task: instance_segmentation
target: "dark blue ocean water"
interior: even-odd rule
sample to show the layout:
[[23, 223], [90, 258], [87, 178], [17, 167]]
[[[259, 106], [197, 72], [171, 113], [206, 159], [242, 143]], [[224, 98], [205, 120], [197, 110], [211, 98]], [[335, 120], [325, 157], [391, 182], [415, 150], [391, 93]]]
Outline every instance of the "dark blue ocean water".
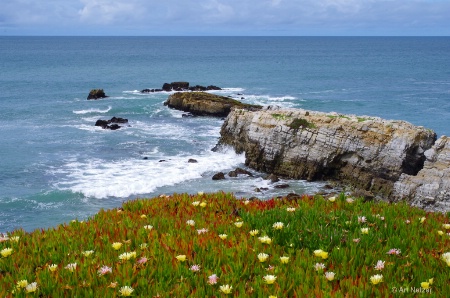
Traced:
[[[281, 191], [273, 189], [261, 178], [231, 179], [214, 183], [210, 178], [216, 171], [227, 171], [243, 165], [244, 157], [231, 152], [214, 153], [209, 150], [216, 144], [222, 120], [213, 118], [181, 118], [181, 112], [170, 110], [162, 105], [169, 93], [141, 94], [137, 91], [146, 88], [160, 88], [164, 82], [185, 81], [206, 86], [212, 84], [225, 88], [217, 94], [242, 98], [244, 102], [373, 116], [403, 120], [435, 130], [440, 135], [450, 133], [450, 37], [0, 37], [0, 233], [19, 228], [27, 230], [52, 227], [75, 218], [85, 219], [102, 208], [113, 208], [130, 198], [154, 196], [162, 193], [231, 190], [239, 196], [258, 196], [264, 198], [278, 195]], [[129, 118], [129, 126], [116, 131], [106, 131], [94, 126], [96, 119], [108, 119], [113, 116]], [[311, 192], [321, 187], [321, 183], [291, 182], [292, 188], [284, 191]], [[110, 98], [87, 102], [86, 97], [91, 88], [103, 88]], [[254, 192], [255, 187], [270, 187], [265, 193]], [[198, 163], [187, 163], [188, 158], [198, 159]]]

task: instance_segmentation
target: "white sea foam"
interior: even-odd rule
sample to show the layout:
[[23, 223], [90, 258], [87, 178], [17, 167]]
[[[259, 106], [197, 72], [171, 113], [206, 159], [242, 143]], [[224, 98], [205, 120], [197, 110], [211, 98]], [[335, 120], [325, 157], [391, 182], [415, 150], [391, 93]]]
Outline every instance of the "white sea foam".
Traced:
[[98, 113], [105, 113], [109, 112], [112, 108], [111, 106], [107, 106], [109, 107], [103, 110], [101, 109], [96, 109], [92, 108], [85, 110], [74, 110], [73, 113], [76, 114], [81, 114]]
[[[62, 190], [69, 190], [77, 193], [81, 193], [88, 197], [98, 198], [117, 197], [121, 197], [125, 198], [133, 195], [146, 194], [155, 191], [158, 187], [174, 185], [179, 183], [188, 182], [189, 180], [201, 178], [204, 173], [215, 171], [224, 171], [240, 164], [244, 162], [244, 155], [238, 155], [231, 150], [223, 153], [208, 151], [196, 156], [173, 156], [167, 157], [165, 162], [159, 162], [159, 160], [146, 160], [130, 159], [114, 161], [107, 161], [100, 159], [95, 159], [84, 162], [68, 162], [63, 168], [65, 175], [64, 181], [60, 181], [55, 186]], [[197, 163], [188, 163], [189, 158], [197, 159]]]

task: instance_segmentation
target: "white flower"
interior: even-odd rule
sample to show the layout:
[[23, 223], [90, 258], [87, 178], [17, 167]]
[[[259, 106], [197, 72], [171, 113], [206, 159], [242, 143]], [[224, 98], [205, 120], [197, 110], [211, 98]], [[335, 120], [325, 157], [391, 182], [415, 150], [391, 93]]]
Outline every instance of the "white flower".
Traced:
[[200, 205], [200, 201], [195, 201], [191, 203], [193, 204], [191, 205], [195, 206], [199, 206]]
[[19, 242], [20, 236], [14, 236], [10, 237], [10, 239], [11, 242], [17, 242], [15, 243]]
[[450, 228], [450, 224], [444, 224], [442, 225], [444, 229], [449, 230]]
[[360, 217], [359, 215], [358, 218], [358, 223], [365, 223], [367, 220], [365, 216]]
[[220, 234], [219, 237], [220, 238], [223, 240], [225, 240], [226, 239], [228, 235], [226, 234]]
[[152, 230], [153, 228], [153, 226], [151, 225], [146, 225], [145, 224], [144, 229], [148, 230]]
[[241, 221], [237, 222], [235, 222], [234, 225], [239, 228], [241, 228], [243, 226], [243, 222]]
[[95, 252], [92, 250], [88, 250], [90, 251], [85, 251], [81, 253], [86, 257], [92, 256], [91, 255]]
[[281, 256], [280, 258], [280, 262], [284, 264], [287, 264], [289, 261], [289, 257], [285, 256]]
[[442, 253], [441, 257], [448, 266], [450, 267], [450, 252], [447, 252], [443, 254]]
[[361, 233], [364, 234], [368, 234], [369, 232], [369, 228], [361, 228]]
[[401, 251], [402, 250], [398, 249], [393, 248], [395, 249], [390, 249], [387, 253], [387, 254], [392, 255], [400, 255]]
[[37, 291], [38, 286], [37, 283], [38, 282], [35, 282], [28, 284], [25, 288], [26, 293], [32, 293], [36, 291]]
[[314, 266], [314, 267], [316, 271], [320, 271], [325, 269], [325, 265], [322, 263], [316, 263]]
[[255, 236], [259, 234], [259, 230], [252, 230], [248, 233], [252, 236]]
[[335, 273], [330, 271], [329, 271], [325, 273], [325, 276], [328, 281], [330, 281], [334, 280], [335, 276]]
[[346, 201], [347, 203], [352, 204], [354, 201], [354, 199], [352, 198], [347, 198]]
[[231, 294], [232, 290], [233, 287], [227, 284], [228, 285], [223, 285], [219, 287], [219, 290], [225, 294]]
[[195, 221], [193, 220], [188, 220], [187, 219], [186, 224], [190, 226], [195, 226]]
[[273, 275], [267, 275], [263, 277], [263, 278], [267, 284], [272, 284], [276, 281], [277, 277]]
[[146, 249], [148, 247], [147, 243], [144, 243], [140, 244], [140, 249]]
[[295, 212], [296, 210], [296, 208], [292, 207], [288, 207], [286, 208], [287, 212]]
[[76, 270], [77, 264], [78, 263], [73, 263], [69, 264], [64, 268], [67, 269], [72, 272], [75, 270]]
[[218, 279], [218, 278], [216, 274], [212, 274], [212, 275], [208, 277], [208, 284], [213, 285], [217, 283]]
[[258, 238], [261, 243], [270, 244], [271, 244], [272, 241], [270, 237], [266, 236], [261, 236], [263, 237], [258, 237]]
[[277, 222], [273, 224], [273, 228], [277, 230], [279, 230], [283, 229], [284, 225], [285, 224], [281, 222]]
[[205, 233], [209, 231], [208, 229], [204, 228], [202, 229], [198, 229], [197, 231], [199, 235]]
[[133, 258], [136, 258], [136, 252], [126, 252], [119, 255], [119, 259], [122, 260], [129, 260]]
[[264, 253], [259, 253], [258, 256], [257, 256], [260, 262], [264, 262], [268, 259], [269, 255]]
[[52, 265], [48, 265], [48, 269], [52, 272], [54, 272], [58, 269], [58, 265], [54, 264], [50, 264]]

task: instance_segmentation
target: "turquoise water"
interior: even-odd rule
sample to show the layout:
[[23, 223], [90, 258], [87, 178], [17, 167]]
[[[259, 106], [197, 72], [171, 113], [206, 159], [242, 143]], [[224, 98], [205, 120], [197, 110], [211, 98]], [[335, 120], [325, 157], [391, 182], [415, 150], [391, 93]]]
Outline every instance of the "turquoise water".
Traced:
[[[284, 192], [311, 192], [320, 188], [322, 183], [292, 182], [289, 190], [274, 190], [255, 172], [256, 178], [244, 178], [213, 182], [210, 177], [217, 171], [228, 171], [243, 164], [245, 157], [232, 151], [216, 153], [210, 151], [217, 141], [222, 120], [214, 118], [183, 118], [180, 113], [162, 106], [169, 93], [140, 94], [138, 90], [161, 87], [164, 82], [187, 81], [194, 85], [216, 85], [226, 89], [215, 93], [237, 98], [249, 103], [302, 108], [327, 112], [331, 111], [403, 120], [435, 130], [440, 135], [450, 135], [450, 37], [157, 37], [0, 37], [0, 100], [1, 106], [0, 129], [0, 233], [19, 228], [27, 230], [52, 227], [75, 218], [85, 219], [102, 208], [113, 208], [130, 198], [155, 196], [163, 193], [225, 190], [234, 192], [239, 196], [272, 197]], [[94, 126], [96, 119], [109, 119], [114, 116], [129, 119], [129, 125], [117, 131], [106, 131]], [[86, 97], [91, 88], [103, 88], [110, 98], [87, 102]], [[262, 193], [254, 192], [255, 187], [266, 187], [270, 189]], [[186, 163], [189, 158], [198, 159], [198, 164]]]

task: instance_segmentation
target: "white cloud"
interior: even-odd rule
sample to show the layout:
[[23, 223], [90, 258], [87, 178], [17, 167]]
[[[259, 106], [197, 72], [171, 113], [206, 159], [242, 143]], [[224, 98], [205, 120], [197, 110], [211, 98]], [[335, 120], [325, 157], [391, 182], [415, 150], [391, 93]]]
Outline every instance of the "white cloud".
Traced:
[[243, 33], [272, 34], [273, 30], [281, 34], [336, 34], [340, 35], [372, 33], [381, 34], [389, 34], [395, 30], [401, 34], [417, 34], [417, 32], [450, 34], [450, 1], [413, 0], [257, 0], [94, 0], [10, 0], [3, 1], [0, 13], [0, 29], [9, 27], [22, 28], [32, 28], [37, 31], [55, 27], [74, 32], [83, 28], [84, 32], [93, 33], [97, 32], [114, 34], [124, 28], [130, 29], [139, 34], [176, 34], [180, 32], [192, 34], [221, 32], [230, 35]]

